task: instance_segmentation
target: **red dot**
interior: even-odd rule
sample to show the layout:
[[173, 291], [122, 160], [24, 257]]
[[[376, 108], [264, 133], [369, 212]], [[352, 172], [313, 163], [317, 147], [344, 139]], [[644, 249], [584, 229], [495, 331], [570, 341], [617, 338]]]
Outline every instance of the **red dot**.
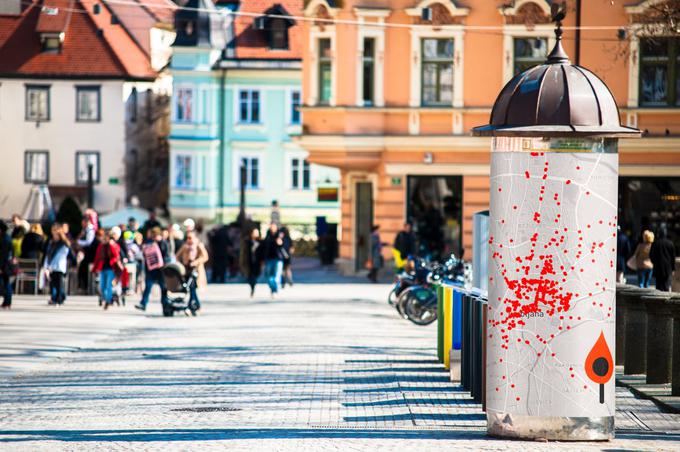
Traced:
[[567, 186], [569, 184], [571, 184], [571, 180], [567, 180], [566, 182]]
[[520, 397], [516, 397], [516, 401], [520, 401]]

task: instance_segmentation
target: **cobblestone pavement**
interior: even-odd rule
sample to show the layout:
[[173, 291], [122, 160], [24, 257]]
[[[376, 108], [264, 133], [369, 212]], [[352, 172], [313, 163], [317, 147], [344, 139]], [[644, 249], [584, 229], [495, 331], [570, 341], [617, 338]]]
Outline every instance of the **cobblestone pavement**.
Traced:
[[618, 389], [617, 439], [613, 442], [584, 444], [508, 442], [485, 437], [483, 413], [467, 394], [447, 381], [447, 376], [434, 359], [435, 327], [418, 327], [398, 318], [385, 301], [387, 286], [320, 284], [289, 287], [277, 301], [265, 298], [265, 287], [258, 288], [261, 298], [247, 299], [247, 288], [241, 285], [215, 286], [205, 296], [203, 313], [197, 318], [161, 318], [159, 305], [152, 303], [146, 315], [134, 310], [131, 305], [102, 312], [91, 298], [73, 298], [60, 308], [46, 307], [44, 300], [17, 297], [14, 311], [0, 313], [0, 450], [270, 450], [293, 451], [318, 450], [680, 450], [680, 415], [663, 414], [650, 402], [634, 398], [626, 389]]

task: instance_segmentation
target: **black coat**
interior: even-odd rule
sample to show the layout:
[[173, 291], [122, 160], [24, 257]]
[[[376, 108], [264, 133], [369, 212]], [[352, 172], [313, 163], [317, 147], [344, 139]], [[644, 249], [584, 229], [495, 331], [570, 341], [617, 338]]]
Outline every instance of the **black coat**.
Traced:
[[5, 273], [10, 273], [10, 268], [11, 262], [13, 258], [13, 250], [12, 243], [11, 239], [9, 235], [5, 233], [0, 235], [0, 272]]
[[21, 245], [21, 259], [37, 259], [39, 258], [44, 246], [44, 239], [41, 235], [34, 232], [30, 232], [24, 236]]
[[279, 260], [283, 261], [287, 254], [284, 249], [283, 246], [276, 243], [278, 237], [278, 233], [274, 235], [268, 233], [266, 237], [262, 242], [263, 252], [263, 260]]
[[654, 241], [650, 250], [650, 258], [653, 264], [653, 274], [656, 279], [665, 279], [671, 276], [674, 270], [676, 255], [673, 242], [666, 238], [661, 238]]
[[404, 259], [410, 255], [415, 255], [416, 249], [415, 235], [411, 232], [401, 231], [397, 235], [394, 244], [394, 248], [398, 250], [401, 254], [401, 258]]
[[261, 240], [246, 239], [243, 243], [243, 249], [244, 257], [242, 261], [242, 271], [246, 277], [259, 277], [261, 272], [262, 254], [263, 249]]

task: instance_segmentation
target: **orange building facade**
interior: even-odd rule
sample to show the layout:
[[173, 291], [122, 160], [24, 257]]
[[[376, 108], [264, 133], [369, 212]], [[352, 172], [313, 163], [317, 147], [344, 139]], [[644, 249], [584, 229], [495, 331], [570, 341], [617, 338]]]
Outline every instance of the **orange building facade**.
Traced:
[[[554, 41], [548, 0], [517, 0], [504, 3], [494, 0], [409, 0], [307, 0], [304, 8], [303, 59], [303, 133], [298, 143], [310, 153], [310, 161], [341, 169], [341, 235], [340, 256], [348, 271], [360, 270], [369, 254], [370, 224], [380, 224], [382, 240], [390, 243], [407, 220], [414, 225], [422, 253], [453, 252], [471, 258], [473, 213], [489, 208], [489, 138], [471, 137], [470, 128], [487, 123], [492, 105], [502, 86], [519, 72], [543, 61]], [[636, 20], [654, 0], [626, 6], [606, 0], [581, 1], [579, 46], [577, 42], [575, 0], [569, 0], [563, 45], [573, 61], [593, 71], [609, 86], [619, 106], [623, 124], [645, 130], [643, 139], [620, 142], [620, 216], [632, 234], [665, 222], [680, 239], [680, 40], [659, 37], [652, 42], [636, 31]]]

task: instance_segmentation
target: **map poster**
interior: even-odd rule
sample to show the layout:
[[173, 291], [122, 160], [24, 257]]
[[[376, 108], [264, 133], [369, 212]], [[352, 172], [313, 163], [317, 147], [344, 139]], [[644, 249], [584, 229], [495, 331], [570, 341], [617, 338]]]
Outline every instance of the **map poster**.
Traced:
[[489, 295], [487, 334], [487, 410], [491, 417], [516, 416], [520, 419], [530, 417], [592, 418], [613, 417], [615, 413], [614, 353], [615, 315], [615, 265], [616, 259], [618, 154], [614, 153], [615, 143], [604, 140], [550, 140], [518, 138], [496, 139], [492, 156], [489, 255]]

